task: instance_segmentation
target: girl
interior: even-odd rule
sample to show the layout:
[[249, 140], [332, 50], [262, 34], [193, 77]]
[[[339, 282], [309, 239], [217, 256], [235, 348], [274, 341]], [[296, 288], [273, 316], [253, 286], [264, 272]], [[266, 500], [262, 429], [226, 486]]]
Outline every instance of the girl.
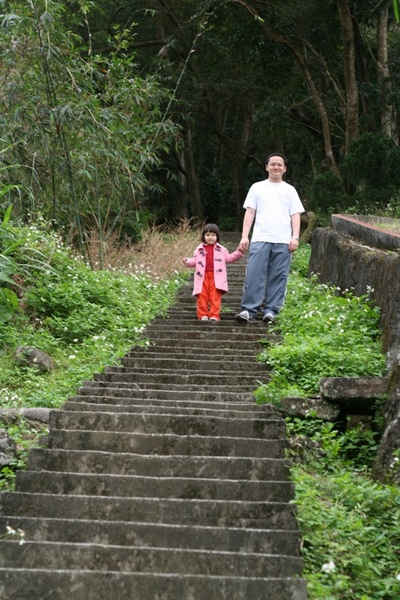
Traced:
[[193, 258], [183, 258], [182, 261], [184, 265], [191, 268], [195, 268], [193, 295], [197, 297], [197, 316], [199, 320], [206, 321], [210, 320], [219, 321], [222, 295], [228, 291], [227, 274], [226, 264], [235, 262], [241, 259], [243, 255], [243, 251], [239, 248], [230, 254], [227, 249], [220, 244], [220, 231], [217, 225], [213, 224], [208, 224], [202, 229], [201, 239], [202, 243], [195, 249]]

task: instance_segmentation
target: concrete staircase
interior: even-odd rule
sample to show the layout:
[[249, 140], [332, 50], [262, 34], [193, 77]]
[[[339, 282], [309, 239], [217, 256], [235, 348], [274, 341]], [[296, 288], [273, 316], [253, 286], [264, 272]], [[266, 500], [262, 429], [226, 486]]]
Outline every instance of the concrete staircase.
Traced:
[[[301, 577], [300, 536], [297, 526], [288, 461], [283, 456], [286, 445], [285, 423], [271, 405], [256, 406], [252, 391], [269, 377], [266, 365], [255, 362], [263, 340], [275, 341], [262, 322], [240, 325], [233, 319], [240, 306], [245, 264], [244, 260], [228, 266], [230, 293], [224, 296], [221, 322], [197, 322], [191, 283], [183, 287], [166, 318], [157, 318], [147, 327], [148, 347], [134, 347], [122, 360], [120, 367], [109, 367], [82, 386], [77, 395], [66, 400], [60, 410], [51, 412], [49, 435], [43, 448], [30, 451], [28, 471], [17, 473], [16, 491], [0, 495], [0, 532], [5, 532], [7, 526], [25, 531], [24, 545], [11, 535], [0, 541], [0, 600], [306, 600], [306, 583]], [[223, 236], [223, 243], [232, 250], [237, 244], [239, 235]]]

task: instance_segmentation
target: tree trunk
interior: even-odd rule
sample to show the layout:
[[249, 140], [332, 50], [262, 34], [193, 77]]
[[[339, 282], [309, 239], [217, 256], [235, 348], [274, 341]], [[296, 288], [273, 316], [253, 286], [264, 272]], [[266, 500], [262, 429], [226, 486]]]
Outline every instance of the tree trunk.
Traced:
[[381, 105], [382, 109], [381, 116], [381, 132], [398, 143], [398, 134], [396, 124], [396, 117], [395, 108], [391, 101], [391, 95], [392, 85], [388, 62], [388, 6], [385, 2], [385, 5], [381, 6], [378, 13], [377, 28], [377, 43], [378, 47], [377, 58], [377, 71], [381, 97]]
[[334, 155], [332, 145], [330, 125], [328, 115], [322, 99], [309, 71], [305, 55], [299, 50], [298, 46], [290, 41], [282, 35], [268, 26], [260, 16], [257, 10], [252, 7], [246, 0], [235, 0], [240, 4], [246, 8], [256, 19], [268, 37], [275, 42], [286, 46], [291, 51], [303, 74], [304, 78], [320, 116], [321, 120], [323, 135], [326, 160], [329, 168], [337, 177], [341, 177]]
[[253, 131], [254, 122], [253, 119], [253, 100], [248, 94], [243, 97], [238, 99], [237, 107], [237, 111], [240, 116], [238, 120], [241, 125], [240, 135], [237, 140], [225, 134], [221, 123], [217, 120], [214, 124], [216, 134], [229, 155], [231, 159], [233, 167], [233, 176], [232, 181], [233, 193], [236, 199], [236, 214], [237, 226], [241, 228], [243, 217], [243, 204], [246, 193], [245, 184], [245, 176], [247, 168], [251, 161], [251, 157], [249, 153], [249, 146]]
[[350, 143], [359, 136], [358, 118], [359, 104], [357, 82], [355, 68], [355, 44], [352, 17], [349, 4], [349, 0], [337, 0], [337, 3], [341, 24], [343, 44], [344, 72], [346, 91], [346, 117], [345, 146], [345, 153], [347, 154]]
[[203, 223], [204, 215], [199, 182], [198, 175], [196, 167], [196, 163], [193, 152], [193, 132], [191, 124], [188, 121], [185, 126], [185, 143], [181, 158], [182, 171], [184, 175], [181, 182], [182, 186], [182, 191], [188, 204], [190, 207], [190, 216], [197, 222]]

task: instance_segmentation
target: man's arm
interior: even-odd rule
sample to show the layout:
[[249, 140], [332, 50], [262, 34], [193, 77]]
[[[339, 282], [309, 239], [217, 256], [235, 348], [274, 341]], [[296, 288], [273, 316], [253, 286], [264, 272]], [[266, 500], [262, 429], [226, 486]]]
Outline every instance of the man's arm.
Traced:
[[256, 211], [252, 208], [247, 208], [243, 220], [242, 237], [239, 245], [239, 249], [243, 251], [247, 250], [249, 247], [249, 233], [252, 225], [254, 221]]
[[289, 250], [292, 252], [298, 249], [299, 243], [300, 230], [300, 226], [301, 222], [300, 213], [295, 213], [291, 215], [292, 237], [289, 243]]

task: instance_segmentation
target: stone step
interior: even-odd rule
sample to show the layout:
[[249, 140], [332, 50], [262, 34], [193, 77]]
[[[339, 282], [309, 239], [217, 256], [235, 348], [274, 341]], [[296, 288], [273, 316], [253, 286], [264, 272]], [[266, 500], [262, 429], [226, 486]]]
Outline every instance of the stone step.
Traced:
[[219, 479], [222, 473], [224, 479], [231, 479], [259, 481], [269, 481], [274, 480], [289, 481], [289, 461], [285, 459], [261, 458], [254, 458], [184, 455], [146, 455], [97, 451], [86, 451], [40, 448], [30, 450], [28, 465], [30, 471], [59, 471], [72, 472], [77, 469], [81, 473], [105, 473], [121, 475], [139, 475], [156, 476], [161, 474], [165, 477], [201, 477], [211, 479]]
[[[241, 308], [236, 308], [228, 313], [220, 312], [220, 320], [216, 321], [212, 320], [202, 321], [197, 318], [196, 308], [187, 304], [183, 304], [174, 312], [169, 313], [166, 317], [167, 321], [164, 326], [156, 327], [160, 330], [170, 327], [171, 329], [174, 323], [177, 325], [176, 330], [183, 329], [180, 325], [192, 326], [193, 330], [197, 332], [198, 330], [209, 333], [212, 335], [225, 335], [229, 333], [233, 336], [241, 335], [243, 339], [245, 330], [252, 334], [250, 339], [255, 342], [257, 339], [261, 341], [266, 338], [270, 340], [270, 343], [274, 343], [273, 338], [277, 341], [281, 340], [282, 336], [277, 333], [277, 328], [269, 322], [262, 322], [262, 312], [258, 313], [256, 319], [249, 322], [241, 321], [236, 320], [236, 314], [241, 311]], [[156, 328], [149, 324], [144, 331], [144, 336], [150, 332], [150, 336], [156, 335]]]
[[[142, 392], [150, 391], [159, 392], [179, 392], [188, 394], [204, 392], [205, 386], [199, 383], [187, 383], [183, 382], [179, 383], [166, 383], [161, 380], [150, 382], [144, 377], [145, 381], [139, 376], [137, 381], [132, 381], [133, 378], [129, 377], [120, 382], [117, 378], [111, 377], [112, 381], [106, 380], [93, 380], [89, 386], [88, 382], [84, 384], [85, 388], [80, 389], [81, 394], [84, 389], [98, 390], [105, 389], [111, 390], [117, 388], [122, 390], [133, 389]], [[228, 391], [231, 395], [235, 395], [238, 399], [245, 394], [252, 394], [256, 388], [251, 382], [246, 386], [230, 385]], [[222, 385], [213, 385], [209, 384], [207, 388], [207, 394], [212, 395], [223, 394], [226, 390], [226, 386]], [[258, 383], [257, 388], [261, 383], [268, 383], [269, 378], [264, 377], [261, 379], [255, 379]]]
[[156, 375], [172, 375], [174, 374], [188, 376], [204, 376], [206, 375], [210, 377], [221, 376], [223, 381], [225, 376], [234, 377], [250, 377], [254, 375], [263, 374], [270, 374], [271, 368], [265, 363], [258, 362], [253, 359], [242, 360], [240, 357], [235, 361], [225, 361], [222, 356], [220, 360], [216, 357], [202, 361], [196, 357], [186, 358], [182, 360], [176, 359], [172, 352], [168, 357], [164, 356], [159, 359], [144, 356], [138, 357], [121, 357], [119, 365], [106, 366], [99, 374], [129, 374], [134, 373], [147, 375], [150, 372]]
[[[172, 349], [183, 354], [189, 353], [192, 357], [195, 352], [202, 353], [206, 352], [206, 348], [204, 344], [204, 336], [195, 340], [189, 338], [181, 338], [177, 341], [170, 336], [166, 336], [158, 339], [156, 344], [151, 338], [143, 341], [144, 346], [135, 346], [126, 354], [129, 356], [133, 353], [137, 353], [140, 351], [158, 352], [163, 353]], [[216, 356], [225, 355], [237, 355], [238, 351], [245, 356], [250, 356], [256, 359], [257, 355], [272, 343], [266, 338], [261, 338], [254, 341], [243, 339], [237, 344], [232, 344], [231, 340], [223, 342], [220, 340], [213, 345], [213, 352]]]
[[[230, 288], [230, 292], [222, 297], [222, 306], [232, 306], [233, 311], [237, 312], [241, 308], [241, 303], [242, 289], [244, 288], [233, 281], [229, 286]], [[193, 289], [192, 285], [184, 287], [179, 295], [177, 295], [176, 301], [176, 305], [179, 305], [182, 301], [187, 303], [191, 303], [195, 309], [196, 304], [196, 300], [192, 293]]]
[[179, 386], [157, 387], [145, 387], [135, 384], [131, 385], [127, 384], [119, 386], [102, 382], [87, 381], [81, 387], [78, 394], [70, 399], [89, 397], [93, 398], [98, 397], [134, 399], [136, 402], [140, 400], [147, 403], [150, 399], [153, 402], [165, 400], [190, 403], [225, 404], [224, 399], [227, 404], [234, 403], [242, 405], [246, 402], [249, 406], [254, 404], [254, 396], [252, 391], [244, 392], [220, 390], [205, 390], [202, 388], [195, 390], [188, 391]]
[[145, 348], [141, 347], [134, 347], [131, 351], [127, 352], [123, 358], [134, 358], [143, 356], [147, 358], [155, 357], [156, 358], [164, 358], [173, 354], [174, 358], [182, 360], [195, 357], [198, 360], [206, 360], [211, 361], [216, 359], [220, 360], [240, 362], [246, 361], [255, 362], [258, 353], [264, 349], [261, 347], [256, 349], [252, 347], [248, 349], [241, 348], [221, 348], [223, 347], [213, 348], [212, 354], [208, 349], [204, 347], [204, 343], [200, 344], [196, 348], [191, 344], [187, 346], [177, 345], [172, 342], [169, 344], [153, 346], [151, 345]]
[[[77, 401], [65, 401], [59, 409], [66, 411], [77, 411], [110, 412], [154, 414], [160, 414], [202, 416], [211, 416], [233, 418], [241, 418], [243, 415], [243, 410], [235, 410], [231, 407], [219, 408], [215, 408], [211, 406], [201, 408], [195, 407], [184, 407], [177, 403], [169, 404], [160, 404], [153, 406], [149, 404], [138, 404], [129, 400], [129, 403], [121, 404], [114, 403], [106, 404]], [[259, 415], [259, 411], [255, 408], [251, 411], [245, 411], [246, 417], [255, 417]], [[272, 415], [274, 411], [265, 411]]]
[[15, 488], [16, 492], [82, 496], [128, 497], [145, 498], [205, 500], [232, 500], [246, 502], [260, 502], [264, 500], [270, 502], [289, 502], [293, 496], [293, 484], [288, 481], [229, 480], [224, 478], [222, 473], [220, 479], [212, 478], [208, 479], [195, 474], [191, 477], [178, 477], [131, 475], [117, 475], [110, 473], [100, 474], [96, 473], [37, 472], [21, 471], [17, 473]]
[[[161, 339], [174, 339], [178, 345], [181, 340], [188, 339], [194, 342], [199, 341], [204, 343], [205, 339], [205, 326], [210, 325], [207, 329], [207, 337], [208, 343], [218, 341], [218, 343], [224, 344], [228, 347], [239, 349], [243, 338], [245, 335], [245, 341], [259, 342], [263, 337], [258, 327], [258, 323], [254, 322], [239, 324], [234, 332], [226, 331], [222, 328], [218, 329], [218, 324], [212, 325], [208, 322], [205, 323], [199, 322], [203, 327], [188, 327], [182, 330], [178, 329], [172, 332], [167, 329], [153, 329], [147, 328], [144, 333], [145, 336], [151, 334], [152, 341], [155, 342]], [[265, 333], [267, 327], [262, 321], [260, 324]]]
[[281, 458], [283, 452], [287, 447], [287, 439], [262, 439], [241, 437], [237, 438], [214, 436], [180, 435], [165, 433], [127, 433], [104, 431], [51, 430], [48, 436], [48, 443], [50, 448], [96, 451], [102, 450], [108, 452], [168, 455], [176, 454], [181, 455], [250, 457], [257, 458], [267, 456], [271, 458]]
[[266, 414], [261, 411], [257, 418], [252, 419], [228, 418], [205, 416], [146, 414], [84, 412], [55, 410], [50, 412], [49, 425], [51, 429], [86, 430], [105, 431], [154, 434], [163, 432], [176, 435], [195, 436], [242, 437], [247, 438], [276, 439], [285, 437], [285, 421], [280, 417]]
[[[186, 382], [176, 383], [172, 383], [164, 382], [163, 379], [149, 382], [147, 377], [141, 377], [139, 373], [138, 380], [132, 381], [133, 377], [124, 378], [123, 381], [118, 380], [118, 377], [111, 376], [111, 380], [93, 380], [91, 388], [97, 390], [103, 388], [108, 388], [135, 389], [141, 392], [149, 391], [153, 390], [157, 392], [170, 391], [183, 392], [190, 394], [204, 391], [206, 386], [199, 383]], [[254, 384], [250, 381], [247, 385], [230, 385], [228, 391], [231, 395], [235, 395], [239, 398], [246, 394], [250, 394], [254, 392], [255, 388]], [[207, 391], [210, 395], [222, 393], [227, 390], [225, 385], [213, 385], [209, 383]], [[264, 377], [260, 379], [255, 378], [258, 387], [261, 383], [268, 383], [270, 377]]]
[[101, 382], [131, 383], [146, 384], [181, 385], [190, 386], [190, 390], [195, 386], [199, 386], [207, 388], [214, 387], [231, 389], [235, 387], [242, 391], [245, 390], [252, 390], [260, 385], [260, 380], [267, 382], [269, 378], [267, 369], [262, 376], [260, 373], [254, 374], [244, 375], [240, 373], [227, 375], [223, 374], [197, 371], [193, 372], [189, 370], [175, 373], [168, 370], [151, 372], [151, 369], [141, 372], [134, 370], [130, 372], [123, 368], [113, 367], [108, 367], [104, 372], [94, 374], [94, 381]]
[[[241, 300], [238, 293], [238, 287], [234, 286], [229, 294], [223, 297], [221, 305], [221, 315], [232, 319], [241, 309]], [[185, 308], [190, 309], [193, 316], [196, 317], [196, 301], [192, 294], [192, 289], [185, 289], [182, 293], [177, 296], [175, 306], [167, 310], [167, 314], [175, 309], [180, 309]]]
[[168, 548], [154, 548], [114, 546], [99, 544], [73, 544], [53, 542], [27, 542], [22, 546], [16, 541], [0, 541], [0, 569], [9, 568], [67, 570], [80, 570], [84, 564], [87, 571], [103, 571], [153, 573], [168, 574], [220, 576], [245, 576], [251, 571], [254, 577], [293, 577], [299, 574], [302, 568], [302, 560], [298, 557], [253, 553], [240, 553], [234, 552], [193, 550], [176, 548], [173, 552]]
[[[267, 600], [307, 600], [306, 584], [302, 579], [301, 538], [297, 526], [289, 461], [283, 458], [287, 443], [284, 419], [273, 406], [257, 406], [253, 392], [271, 376], [266, 364], [257, 362], [257, 353], [282, 339], [261, 320], [239, 324], [234, 317], [240, 308], [246, 261], [229, 266], [230, 292], [223, 297], [220, 322], [198, 322], [192, 278], [178, 291], [175, 304], [164, 316], [155, 318], [143, 332], [143, 340], [122, 357], [119, 365], [108, 367], [83, 384], [76, 395], [65, 400], [60, 410], [50, 412], [50, 432], [41, 438], [45, 447], [30, 450], [28, 469], [16, 475], [16, 492], [0, 494], [0, 598], [22, 600], [30, 598], [60, 600], [114, 600], [247, 600], [252, 597]], [[20, 545], [17, 535], [7, 535], [7, 526], [24, 532], [25, 543]], [[236, 248], [240, 235], [226, 236]]]
[[[182, 318], [188, 322], [197, 323], [202, 328], [216, 324], [212, 321], [207, 323], [198, 320], [197, 315], [197, 308], [195, 303], [188, 298], [183, 297], [175, 303], [175, 305], [167, 310], [164, 316], [164, 319], [173, 318], [178, 322]], [[238, 328], [239, 324], [236, 319], [236, 314], [241, 311], [241, 308], [239, 302], [223, 302], [221, 308], [219, 324], [233, 328]], [[268, 326], [263, 323], [263, 329], [268, 330]], [[260, 325], [263, 320], [260, 319]], [[271, 330], [269, 333], [273, 333]]]
[[[138, 411], [163, 412], [168, 409], [175, 411], [182, 410], [181, 415], [189, 411], [200, 411], [199, 414], [204, 410], [211, 410], [217, 414], [219, 411], [231, 413], [231, 416], [236, 416], [232, 413], [252, 414], [261, 409], [265, 413], [276, 413], [275, 406], [268, 404], [264, 404], [257, 407], [251, 397], [247, 402], [237, 401], [224, 402], [216, 401], [212, 398], [208, 400], [192, 400], [187, 395], [172, 393], [159, 398], [152, 397], [151, 392], [144, 396], [131, 393], [126, 396], [118, 395], [111, 396], [82, 394], [68, 398], [60, 408], [64, 410], [96, 410], [97, 406], [103, 407], [103, 411], [114, 410], [120, 410], [120, 412]], [[87, 404], [89, 408], [82, 408]]]
[[[190, 328], [192, 333], [204, 335], [205, 331], [214, 337], [220, 336], [233, 335], [243, 335], [243, 331], [242, 322], [236, 320], [236, 316], [237, 312], [231, 312], [227, 313], [221, 312], [219, 321], [202, 321], [197, 318], [195, 307], [182, 300], [180, 305], [175, 308], [174, 312], [166, 313], [165, 317], [158, 320], [156, 319], [148, 323], [144, 331], [156, 334], [160, 330], [166, 329], [172, 332], [176, 332]], [[266, 334], [272, 340], [273, 336], [273, 332], [266, 323], [260, 318], [244, 324], [251, 325], [249, 328], [255, 339], [264, 337]]]
[[[178, 317], [184, 312], [186, 316], [191, 318], [193, 320], [197, 320], [196, 309], [197, 309], [195, 300], [189, 291], [181, 294], [177, 297], [176, 302], [172, 307], [168, 308], [162, 318], [167, 318], [173, 315]], [[233, 325], [236, 323], [235, 316], [241, 309], [240, 302], [237, 298], [234, 298], [234, 292], [229, 294], [229, 298], [223, 298], [221, 305], [221, 310], [220, 315], [222, 320], [229, 322]]]
[[[104, 390], [108, 394], [112, 394], [114, 390], [118, 390], [122, 393], [130, 393], [134, 391], [141, 394], [150, 393], [150, 395], [158, 394], [185, 394], [187, 398], [190, 395], [200, 397], [204, 395], [210, 398], [217, 397], [221, 397], [226, 394], [229, 399], [236, 397], [239, 401], [244, 397], [248, 397], [253, 394], [255, 387], [253, 384], [246, 386], [236, 386], [230, 385], [227, 390], [226, 385], [210, 385], [206, 386], [199, 383], [166, 383], [162, 381], [143, 381], [143, 377], [138, 377], [137, 381], [114, 381], [96, 379], [84, 382], [79, 390], [80, 394], [89, 393], [93, 393], [95, 389], [97, 394], [101, 394]], [[267, 383], [269, 379], [264, 377], [262, 382]], [[260, 380], [257, 378], [257, 388], [260, 384]]]
[[300, 556], [301, 538], [298, 529], [263, 529], [219, 526], [211, 527], [196, 525], [149, 523], [120, 521], [49, 518], [40, 518], [0, 516], [0, 532], [6, 532], [7, 525], [17, 531], [23, 531], [27, 540], [96, 544], [103, 544], [146, 547], [182, 548], [215, 551], [262, 553], [267, 554], [285, 554], [292, 556]]
[[118, 520], [173, 524], [177, 523], [189, 525], [243, 527], [291, 529], [296, 528], [295, 507], [285, 502], [219, 500], [163, 498], [69, 495], [14, 492], [0, 495], [0, 507], [2, 513], [12, 516], [22, 516], [56, 518], [62, 515], [66, 519]]
[[[211, 354], [201, 357], [197, 356], [195, 352], [191, 359], [188, 357], [178, 358], [173, 351], [167, 356], [147, 356], [143, 354], [134, 357], [130, 356], [121, 358], [121, 364], [126, 372], [132, 371], [146, 373], [149, 369], [161, 373], [168, 371], [175, 370], [197, 372], [218, 372], [239, 374], [262, 373], [270, 372], [270, 368], [264, 363], [257, 362], [253, 359], [244, 361], [242, 356], [231, 357], [228, 359], [222, 356], [219, 359]], [[105, 372], [109, 372], [106, 368]]]
[[208, 600], [214, 598], [220, 600], [247, 600], [251, 598], [261, 598], [265, 600], [307, 600], [306, 583], [302, 579], [288, 578], [224, 577], [168, 575], [103, 571], [65, 571], [10, 569], [0, 569], [0, 591], [7, 588], [7, 600], [20, 600], [24, 598], [44, 598], [51, 593], [51, 600], [65, 600], [65, 590], [73, 590], [73, 595], [69, 594], [70, 600], [109, 600], [146, 599], [175, 600], [179, 599]]

